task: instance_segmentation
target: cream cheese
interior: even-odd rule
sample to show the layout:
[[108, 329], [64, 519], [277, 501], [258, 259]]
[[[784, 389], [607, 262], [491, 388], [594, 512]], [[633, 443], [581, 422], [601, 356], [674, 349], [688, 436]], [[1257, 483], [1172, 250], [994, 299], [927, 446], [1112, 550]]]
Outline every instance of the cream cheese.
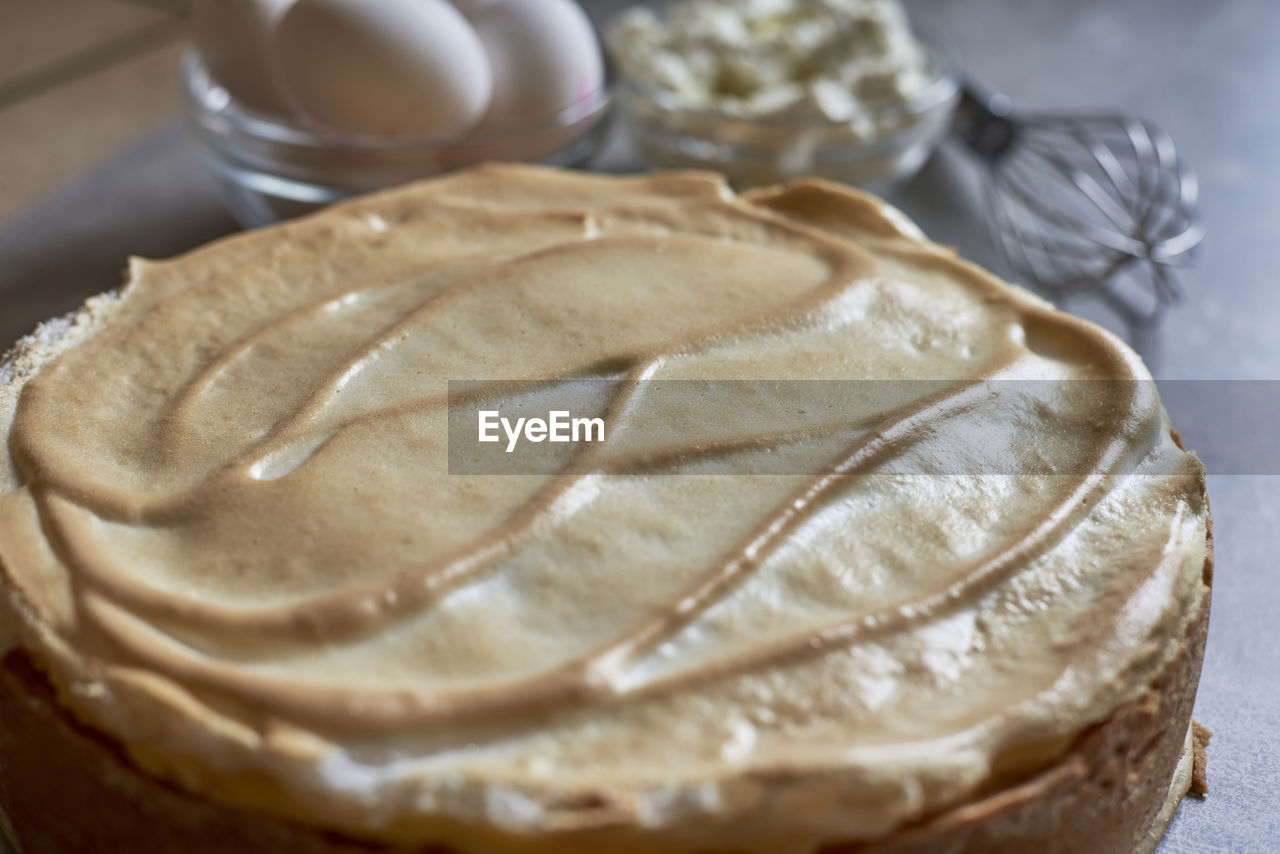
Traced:
[[688, 0], [673, 7], [664, 19], [643, 6], [624, 13], [611, 29], [610, 43], [623, 74], [672, 96], [683, 108], [716, 110], [740, 118], [818, 117], [849, 124], [868, 138], [876, 134], [871, 114], [888, 106], [907, 104], [932, 83], [927, 53], [914, 36], [901, 6], [894, 0]]

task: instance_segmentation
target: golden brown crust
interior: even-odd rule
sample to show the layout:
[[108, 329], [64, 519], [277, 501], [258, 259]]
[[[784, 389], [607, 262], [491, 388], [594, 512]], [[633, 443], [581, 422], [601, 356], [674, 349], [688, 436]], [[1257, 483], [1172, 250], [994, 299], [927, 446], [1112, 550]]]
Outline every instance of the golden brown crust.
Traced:
[[1206, 794], [1209, 790], [1207, 779], [1207, 748], [1212, 736], [1212, 732], [1198, 722], [1192, 721], [1193, 750], [1193, 766], [1191, 782], [1191, 789], [1198, 795]]
[[[395, 849], [365, 845], [269, 817], [206, 801], [171, 787], [137, 770], [110, 739], [75, 722], [59, 705], [51, 684], [24, 652], [15, 649], [0, 661], [0, 808], [8, 820], [19, 854], [60, 854], [132, 852], [284, 852], [303, 854], [342, 854], [373, 851], [390, 852]], [[423, 848], [420, 854], [445, 854], [443, 849]]]
[[[204, 852], [338, 854], [375, 851], [390, 854], [407, 849], [367, 844], [260, 814], [212, 803], [172, 788], [135, 769], [110, 740], [74, 722], [58, 703], [51, 686], [25, 653], [13, 651], [0, 662], [0, 808], [14, 830], [21, 854], [78, 854], [82, 852]], [[1209, 597], [1207, 591], [1201, 610], [1167, 670], [1142, 696], [1118, 710], [1110, 719], [1085, 733], [1066, 757], [1029, 780], [982, 799], [955, 807], [877, 843], [828, 846], [822, 854], [904, 854], [954, 852], [1130, 852], [1144, 835], [1162, 803], [1182, 749], [1196, 692], [1208, 623]], [[1203, 781], [1203, 739], [1197, 737], [1197, 769]], [[448, 849], [424, 846], [417, 854], [448, 854]]]
[[[945, 852], [1068, 854], [1083, 851], [1131, 853], [1146, 834], [1168, 793], [1169, 783], [1182, 753], [1197, 689], [1208, 624], [1209, 598], [1207, 592], [1200, 615], [1191, 625], [1177, 655], [1157, 682], [1103, 723], [1085, 732], [1064, 759], [1022, 784], [951, 810], [875, 844], [831, 847], [822, 854], [919, 854]], [[1198, 766], [1203, 773], [1203, 746], [1197, 738]]]

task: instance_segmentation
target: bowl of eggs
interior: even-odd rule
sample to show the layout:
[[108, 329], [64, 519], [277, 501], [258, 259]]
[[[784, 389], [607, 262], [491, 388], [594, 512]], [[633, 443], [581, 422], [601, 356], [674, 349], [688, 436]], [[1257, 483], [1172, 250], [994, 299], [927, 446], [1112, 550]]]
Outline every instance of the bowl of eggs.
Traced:
[[181, 74], [184, 114], [204, 159], [220, 181], [234, 215], [245, 226], [254, 227], [299, 215], [347, 197], [490, 160], [525, 161], [572, 167], [587, 161], [600, 146], [610, 105], [609, 84], [597, 32], [574, 0], [197, 0], [192, 13], [194, 44], [184, 59]]

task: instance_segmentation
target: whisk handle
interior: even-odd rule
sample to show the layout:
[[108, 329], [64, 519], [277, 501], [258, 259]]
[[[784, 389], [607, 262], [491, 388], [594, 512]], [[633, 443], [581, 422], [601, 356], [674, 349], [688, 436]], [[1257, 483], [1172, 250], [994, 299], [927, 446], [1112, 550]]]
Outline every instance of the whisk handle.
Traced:
[[956, 109], [954, 127], [956, 133], [976, 155], [989, 162], [994, 162], [1014, 146], [1018, 134], [1018, 124], [1012, 113], [1012, 103], [1008, 97], [998, 92], [986, 91], [971, 81], [966, 81], [961, 88], [961, 97]]

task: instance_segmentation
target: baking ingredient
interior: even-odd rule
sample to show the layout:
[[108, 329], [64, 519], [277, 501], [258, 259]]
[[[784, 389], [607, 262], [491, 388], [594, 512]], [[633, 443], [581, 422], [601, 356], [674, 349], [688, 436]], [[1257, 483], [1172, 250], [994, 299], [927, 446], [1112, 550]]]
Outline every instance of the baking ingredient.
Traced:
[[469, 16], [472, 14], [477, 13], [499, 1], [500, 0], [449, 0], [453, 6], [465, 15]]
[[596, 92], [603, 80], [603, 63], [599, 45], [592, 26], [580, 7], [570, 0], [501, 0], [468, 15], [487, 54], [493, 80], [493, 97], [488, 112], [478, 128], [482, 131], [495, 131], [532, 125], [545, 120]]
[[687, 0], [672, 7], [664, 20], [643, 6], [626, 12], [611, 29], [610, 44], [625, 75], [672, 97], [683, 108], [717, 110], [736, 117], [816, 116], [857, 126], [868, 123], [868, 106], [907, 103], [931, 83], [926, 53], [913, 34], [897, 0]]
[[361, 134], [462, 136], [486, 114], [493, 90], [489, 61], [476, 33], [457, 9], [442, 0], [296, 0], [278, 23], [273, 41], [279, 74], [296, 104], [308, 115], [331, 129]]
[[197, 0], [192, 9], [192, 29], [195, 43], [211, 76], [237, 100], [258, 111], [282, 114], [290, 112], [290, 100], [280, 80], [271, 55], [272, 31], [293, 0]]

